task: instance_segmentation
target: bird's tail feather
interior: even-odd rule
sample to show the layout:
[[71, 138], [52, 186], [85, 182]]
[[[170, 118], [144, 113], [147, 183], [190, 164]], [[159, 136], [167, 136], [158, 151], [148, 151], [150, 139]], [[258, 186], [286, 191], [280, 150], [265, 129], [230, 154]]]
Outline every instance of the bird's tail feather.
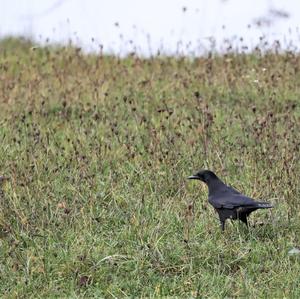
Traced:
[[259, 208], [273, 208], [273, 205], [267, 202], [262, 202], [258, 203]]

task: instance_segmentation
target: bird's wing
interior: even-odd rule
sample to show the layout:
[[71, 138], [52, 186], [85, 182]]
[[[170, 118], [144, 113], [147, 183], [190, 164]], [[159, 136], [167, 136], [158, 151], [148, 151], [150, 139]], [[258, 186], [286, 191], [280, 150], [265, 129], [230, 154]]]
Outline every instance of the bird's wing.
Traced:
[[234, 194], [239, 194], [243, 195], [241, 193], [232, 187], [228, 186], [226, 186], [227, 188], [226, 187], [227, 191], [228, 191]]
[[238, 193], [218, 193], [220, 194], [213, 195], [209, 197], [209, 202], [216, 208], [223, 208], [232, 209], [236, 207], [246, 207], [244, 206], [251, 207], [259, 207], [258, 203], [252, 199], [242, 194]]
[[238, 194], [242, 195], [241, 193], [232, 187], [225, 184], [222, 184], [220, 185], [216, 188], [214, 188], [213, 193], [216, 194], [220, 193], [221, 194], [225, 194], [223, 193], [230, 194]]

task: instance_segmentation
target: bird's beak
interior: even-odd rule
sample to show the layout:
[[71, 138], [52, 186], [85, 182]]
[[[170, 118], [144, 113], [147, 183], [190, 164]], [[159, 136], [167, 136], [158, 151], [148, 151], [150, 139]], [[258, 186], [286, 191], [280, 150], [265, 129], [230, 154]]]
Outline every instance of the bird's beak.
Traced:
[[200, 178], [196, 175], [191, 175], [193, 176], [190, 176], [186, 179], [198, 179]]

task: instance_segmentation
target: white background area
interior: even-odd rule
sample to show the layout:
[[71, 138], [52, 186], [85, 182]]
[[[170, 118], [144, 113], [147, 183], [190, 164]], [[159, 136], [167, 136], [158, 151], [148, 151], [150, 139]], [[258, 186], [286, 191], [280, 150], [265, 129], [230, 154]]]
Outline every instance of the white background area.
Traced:
[[[283, 47], [288, 47], [290, 40], [296, 48], [300, 48], [298, 26], [300, 22], [300, 1], [292, 0], [188, 0], [79, 0], [0, 0], [0, 37], [4, 37], [9, 35], [29, 37], [38, 43], [44, 43], [46, 39], [56, 43], [66, 43], [70, 40], [75, 44], [82, 47], [87, 51], [99, 51], [99, 45], [103, 45], [104, 52], [112, 52], [116, 54], [125, 54], [133, 50], [143, 55], [154, 54], [159, 50], [168, 54], [177, 53], [198, 55], [209, 49], [213, 40], [217, 50], [224, 49], [224, 39], [230, 39], [234, 45], [241, 44], [253, 47], [257, 44], [260, 36], [265, 36], [271, 45], [274, 40], [279, 40]], [[242, 36], [244, 41], [239, 41]]]

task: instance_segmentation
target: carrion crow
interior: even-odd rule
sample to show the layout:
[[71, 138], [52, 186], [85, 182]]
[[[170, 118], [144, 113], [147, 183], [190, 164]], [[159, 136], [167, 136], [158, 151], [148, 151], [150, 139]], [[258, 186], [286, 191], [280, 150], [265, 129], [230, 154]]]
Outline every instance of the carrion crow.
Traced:
[[269, 202], [264, 202], [256, 201], [242, 194], [233, 188], [228, 186], [217, 177], [212, 171], [208, 170], [201, 170], [194, 175], [187, 178], [192, 179], [200, 180], [207, 184], [209, 190], [208, 199], [209, 203], [214, 207], [219, 216], [222, 232], [225, 228], [225, 223], [226, 219], [240, 220], [248, 226], [247, 218], [250, 213], [258, 209], [272, 208], [273, 207]]

